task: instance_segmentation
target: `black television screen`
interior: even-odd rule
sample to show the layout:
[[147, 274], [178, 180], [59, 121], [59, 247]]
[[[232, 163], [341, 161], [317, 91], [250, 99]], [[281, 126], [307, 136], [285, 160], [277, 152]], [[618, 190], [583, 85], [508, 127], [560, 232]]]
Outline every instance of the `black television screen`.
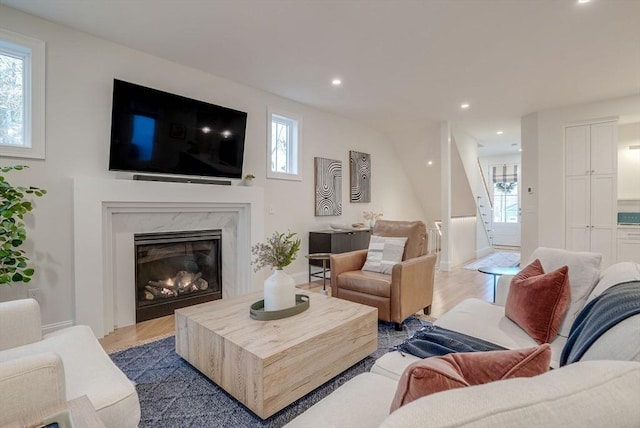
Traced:
[[203, 102], [114, 79], [109, 170], [233, 178], [242, 178], [243, 158], [247, 113]]

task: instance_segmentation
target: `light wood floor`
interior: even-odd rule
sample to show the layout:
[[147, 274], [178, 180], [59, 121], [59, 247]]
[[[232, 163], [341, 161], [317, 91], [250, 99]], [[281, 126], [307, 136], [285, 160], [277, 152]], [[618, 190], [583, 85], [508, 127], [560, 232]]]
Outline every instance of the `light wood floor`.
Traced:
[[[489, 301], [493, 301], [493, 276], [480, 273], [476, 271], [462, 268], [468, 262], [448, 272], [440, 271], [436, 272], [434, 288], [434, 296], [431, 315], [436, 319], [464, 299], [473, 297]], [[99, 341], [108, 353], [145, 343], [161, 337], [165, 337], [174, 333], [175, 329], [173, 315], [148, 321], [131, 326], [120, 328]], [[318, 292], [322, 289], [322, 281], [297, 286], [302, 289]]]

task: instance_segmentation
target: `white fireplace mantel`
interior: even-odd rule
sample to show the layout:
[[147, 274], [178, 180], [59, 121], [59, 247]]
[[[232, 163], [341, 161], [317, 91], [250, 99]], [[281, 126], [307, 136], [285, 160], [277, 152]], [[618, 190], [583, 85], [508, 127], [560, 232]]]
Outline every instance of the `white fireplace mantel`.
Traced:
[[[229, 240], [234, 247], [227, 250], [226, 261], [223, 251], [223, 299], [225, 283], [229, 289], [227, 295], [237, 295], [261, 289], [263, 280], [253, 273], [250, 266], [252, 245], [263, 239], [264, 220], [263, 215], [264, 198], [262, 188], [256, 187], [232, 186], [76, 177], [73, 181], [74, 187], [74, 267], [75, 323], [89, 325], [98, 337], [102, 337], [112, 331], [124, 319], [129, 319], [131, 297], [123, 295], [123, 289], [129, 290], [133, 296], [134, 287], [122, 284], [128, 280], [135, 281], [127, 268], [117, 268], [118, 259], [124, 259], [117, 252], [133, 252], [123, 242], [129, 242], [122, 235], [160, 230], [174, 230], [174, 224], [188, 222], [191, 228], [199, 221], [203, 228], [220, 228], [232, 235]], [[122, 226], [123, 215], [128, 219], [126, 226]], [[149, 218], [157, 218], [156, 223], [150, 222]]]

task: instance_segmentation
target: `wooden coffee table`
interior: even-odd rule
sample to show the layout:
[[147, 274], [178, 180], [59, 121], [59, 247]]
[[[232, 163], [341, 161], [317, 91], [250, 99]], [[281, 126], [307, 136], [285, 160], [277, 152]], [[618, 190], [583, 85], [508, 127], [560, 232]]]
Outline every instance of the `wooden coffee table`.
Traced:
[[315, 293], [306, 293], [310, 298], [310, 307], [305, 312], [288, 318], [270, 321], [258, 321], [250, 318], [249, 309], [251, 304], [263, 298], [262, 291], [248, 295], [215, 301], [175, 310], [176, 334], [176, 352], [201, 372], [263, 419], [267, 418], [324, 383], [372, 353], [377, 349], [377, 308], [367, 306]]

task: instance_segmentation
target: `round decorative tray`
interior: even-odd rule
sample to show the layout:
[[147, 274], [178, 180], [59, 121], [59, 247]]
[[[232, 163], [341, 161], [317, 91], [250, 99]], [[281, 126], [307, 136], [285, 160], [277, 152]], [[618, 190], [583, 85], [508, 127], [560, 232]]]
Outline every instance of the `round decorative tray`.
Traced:
[[296, 294], [296, 305], [292, 307], [280, 310], [272, 311], [264, 311], [264, 300], [257, 301], [250, 306], [250, 318], [263, 321], [276, 320], [292, 316], [303, 312], [309, 308], [309, 296], [300, 294]]

